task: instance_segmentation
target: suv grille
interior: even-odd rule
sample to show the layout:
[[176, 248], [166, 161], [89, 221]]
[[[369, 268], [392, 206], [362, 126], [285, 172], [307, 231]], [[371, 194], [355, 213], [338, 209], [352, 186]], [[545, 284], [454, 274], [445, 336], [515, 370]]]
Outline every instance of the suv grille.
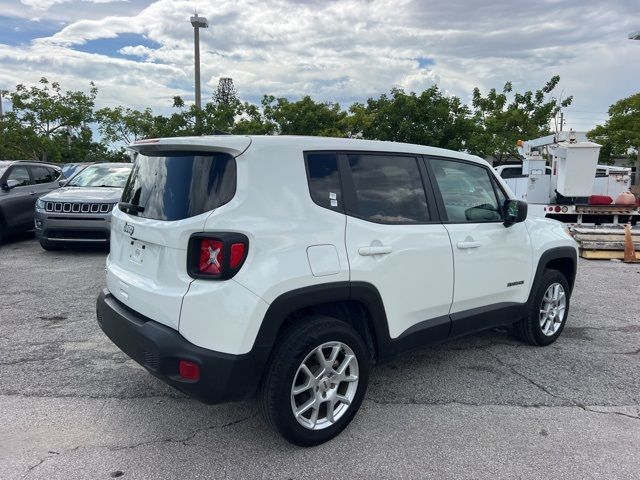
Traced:
[[48, 201], [45, 205], [45, 212], [68, 213], [109, 213], [115, 204], [101, 203], [89, 203], [67, 202], [54, 202]]

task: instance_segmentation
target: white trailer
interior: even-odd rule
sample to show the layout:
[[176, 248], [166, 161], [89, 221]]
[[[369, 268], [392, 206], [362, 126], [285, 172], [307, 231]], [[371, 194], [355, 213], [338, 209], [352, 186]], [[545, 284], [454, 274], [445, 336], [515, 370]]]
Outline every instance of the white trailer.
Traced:
[[[522, 165], [505, 165], [496, 167], [497, 173], [502, 176], [513, 192], [516, 198], [526, 201], [529, 205], [529, 214], [555, 219], [572, 224], [606, 224], [631, 223], [635, 225], [640, 218], [640, 212], [637, 205], [622, 205], [614, 203], [620, 194], [629, 191], [631, 183], [630, 169], [596, 164], [601, 146], [591, 142], [576, 142], [570, 133], [568, 139], [560, 136], [552, 135], [518, 143], [518, 149], [523, 158]], [[611, 203], [589, 201], [593, 195], [611, 198]]]

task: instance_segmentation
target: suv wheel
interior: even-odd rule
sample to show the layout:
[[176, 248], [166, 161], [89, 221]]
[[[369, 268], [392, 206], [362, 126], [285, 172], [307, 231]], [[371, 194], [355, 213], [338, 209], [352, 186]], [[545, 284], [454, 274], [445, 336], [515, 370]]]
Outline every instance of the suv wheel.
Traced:
[[529, 308], [529, 315], [516, 326], [519, 336], [526, 342], [532, 345], [544, 346], [555, 342], [564, 328], [569, 311], [570, 295], [569, 286], [564, 276], [558, 271], [549, 269], [544, 274], [536, 289], [532, 302]]
[[358, 333], [348, 324], [329, 317], [318, 316], [307, 320], [289, 330], [279, 343], [263, 380], [259, 396], [260, 410], [267, 423], [291, 443], [302, 446], [313, 446], [327, 441], [341, 432], [355, 416], [361, 404], [367, 387], [370, 364], [370, 355], [364, 342]]

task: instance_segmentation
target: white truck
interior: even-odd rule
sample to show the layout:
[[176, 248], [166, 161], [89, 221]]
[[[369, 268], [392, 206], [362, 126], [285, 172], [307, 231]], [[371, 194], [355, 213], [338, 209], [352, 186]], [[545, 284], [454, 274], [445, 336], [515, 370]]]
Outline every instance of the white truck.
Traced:
[[[597, 164], [600, 145], [590, 142], [576, 142], [571, 133], [565, 139], [561, 134], [548, 136], [518, 143], [518, 149], [523, 158], [521, 165], [503, 165], [494, 168], [512, 190], [515, 198], [525, 201], [529, 204], [529, 211], [531, 215], [555, 219], [572, 224], [616, 224], [629, 223], [636, 224], [640, 218], [640, 212], [637, 205], [623, 205], [615, 203], [619, 195], [630, 190], [631, 182], [631, 169]], [[549, 166], [544, 154], [546, 150], [549, 161]], [[611, 202], [601, 200], [607, 197], [611, 198]], [[599, 200], [594, 200], [593, 196], [603, 197]]]

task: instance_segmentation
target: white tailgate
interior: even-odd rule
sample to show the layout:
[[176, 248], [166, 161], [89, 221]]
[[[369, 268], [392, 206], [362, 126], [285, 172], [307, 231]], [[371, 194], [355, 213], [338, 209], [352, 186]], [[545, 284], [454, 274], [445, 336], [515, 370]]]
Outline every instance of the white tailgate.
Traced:
[[191, 234], [202, 230], [206, 218], [211, 212], [178, 221], [163, 221], [141, 218], [124, 213], [116, 207], [113, 212], [111, 235], [111, 248], [107, 263], [107, 288], [119, 301], [140, 314], [177, 330], [178, 329], [182, 300], [193, 280], [187, 273], [186, 269], [188, 240]]

